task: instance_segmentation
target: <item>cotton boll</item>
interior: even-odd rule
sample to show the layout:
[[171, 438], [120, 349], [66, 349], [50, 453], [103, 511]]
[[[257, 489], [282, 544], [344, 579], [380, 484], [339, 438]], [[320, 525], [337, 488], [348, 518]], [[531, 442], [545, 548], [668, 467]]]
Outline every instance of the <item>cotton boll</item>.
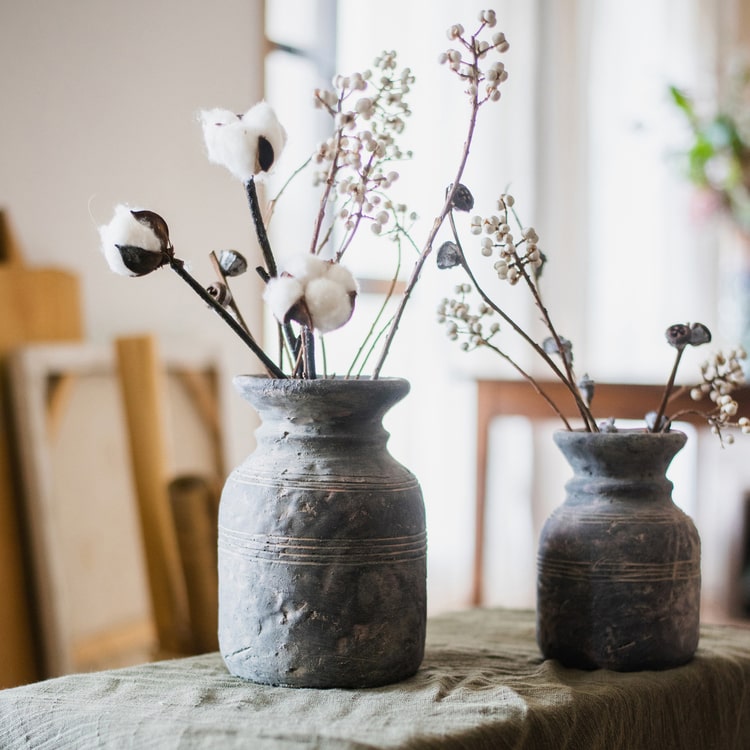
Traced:
[[203, 111], [200, 116], [209, 161], [225, 167], [236, 177], [246, 183], [256, 175], [271, 170], [286, 143], [286, 132], [279, 122], [273, 109], [265, 102], [259, 102], [244, 115], [237, 115], [225, 109], [215, 109]]
[[330, 264], [325, 277], [339, 284], [348, 292], [355, 293], [359, 289], [356, 281], [349, 269], [338, 263]]
[[133, 208], [120, 204], [116, 208], [112, 219], [109, 224], [100, 227], [100, 234], [103, 242], [114, 244], [136, 246], [152, 252], [161, 252], [162, 248], [161, 242], [155, 233], [148, 225], [138, 221], [133, 215], [133, 211], [137, 212], [143, 209]]
[[[123, 262], [119, 249], [114, 244], [106, 243], [103, 240], [101, 250], [111, 270], [118, 275], [129, 276], [138, 276], [128, 269]], [[100, 227], [100, 234], [107, 228], [105, 227]]]
[[236, 177], [245, 183], [252, 178], [255, 170], [257, 146], [257, 136], [249, 135], [248, 130], [242, 119], [226, 110], [210, 110], [201, 114], [201, 119], [208, 158], [211, 162], [225, 167]]
[[282, 276], [269, 280], [264, 297], [276, 318], [283, 322], [291, 317], [301, 323], [311, 325], [321, 333], [333, 331], [347, 322], [352, 315], [357, 288], [356, 282], [350, 271], [342, 266], [309, 253], [288, 257]]
[[210, 110], [201, 111], [200, 118], [208, 157], [211, 162], [225, 166], [224, 157], [224, 128], [238, 122], [240, 118], [235, 114], [228, 110], [215, 108]]
[[263, 295], [264, 300], [269, 306], [276, 319], [281, 322], [285, 322], [288, 313], [303, 296], [304, 292], [304, 287], [302, 283], [295, 278], [288, 276], [280, 276], [269, 280]]
[[243, 117], [243, 121], [248, 127], [248, 132], [253, 132], [256, 137], [256, 141], [261, 138], [267, 140], [267, 146], [264, 151], [263, 144], [257, 146], [258, 151], [257, 162], [255, 166], [255, 175], [259, 172], [268, 172], [277, 161], [286, 143], [287, 135], [285, 130], [279, 121], [273, 108], [267, 102], [263, 101], [253, 106]]
[[310, 253], [302, 253], [304, 254], [295, 255], [287, 259], [283, 267], [285, 273], [298, 279], [303, 280], [303, 283], [314, 278], [318, 278], [324, 276], [328, 271], [332, 264]]
[[345, 286], [327, 276], [310, 280], [305, 289], [305, 300], [314, 326], [319, 332], [324, 334], [343, 326], [350, 318], [353, 312], [354, 304], [353, 294]]
[[204, 124], [214, 123], [212, 124], [227, 125], [241, 118], [240, 116], [231, 110], [220, 108], [214, 108], [209, 110], [203, 110], [201, 113], [201, 118]]
[[152, 253], [160, 257], [154, 258], [152, 270], [160, 264], [163, 253], [162, 243], [153, 230], [147, 225], [137, 220], [132, 214], [132, 210], [137, 210], [121, 204], [116, 206], [113, 218], [108, 224], [98, 227], [101, 241], [101, 250], [105, 257], [111, 270], [121, 275], [130, 276], [138, 276], [144, 273], [125, 265], [121, 248], [125, 247], [136, 248], [145, 253]]

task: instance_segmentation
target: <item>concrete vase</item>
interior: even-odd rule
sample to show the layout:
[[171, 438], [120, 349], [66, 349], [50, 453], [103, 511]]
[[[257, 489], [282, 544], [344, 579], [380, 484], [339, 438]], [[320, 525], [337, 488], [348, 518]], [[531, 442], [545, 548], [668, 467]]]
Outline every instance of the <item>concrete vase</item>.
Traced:
[[549, 517], [541, 533], [538, 560], [537, 599], [537, 640], [544, 657], [560, 660], [566, 667], [603, 668], [624, 671], [670, 668], [691, 660], [699, 640], [700, 572], [700, 539], [692, 520], [671, 501], [672, 484], [665, 475], [669, 463], [686, 442], [686, 435], [677, 431], [655, 435], [641, 430], [625, 430], [614, 433], [556, 432], [554, 438], [575, 473], [566, 486], [566, 501]]
[[409, 392], [408, 382], [402, 379], [354, 380], [332, 379], [302, 380], [239, 376], [234, 384], [261, 416], [256, 449], [228, 478], [222, 495], [219, 519], [219, 639], [222, 656], [230, 673], [261, 683], [297, 687], [369, 687], [400, 681], [415, 673], [423, 658], [426, 610], [426, 536], [423, 498], [417, 479], [389, 454], [382, 416]]

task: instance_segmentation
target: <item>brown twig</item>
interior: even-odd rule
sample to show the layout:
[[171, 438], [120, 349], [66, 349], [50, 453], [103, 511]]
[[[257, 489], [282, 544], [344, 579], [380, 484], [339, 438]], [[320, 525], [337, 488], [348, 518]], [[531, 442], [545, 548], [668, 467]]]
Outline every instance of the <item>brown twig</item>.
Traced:
[[235, 301], [231, 291], [227, 276], [218, 259], [215, 252], [211, 250], [209, 257], [215, 272], [230, 292], [230, 299], [227, 303], [238, 322], [248, 333], [250, 332], [238, 306]]
[[257, 237], [266, 266], [266, 269], [269, 277], [273, 278], [278, 275], [277, 267], [267, 234], [265, 225], [260, 208], [255, 182], [252, 178], [245, 183], [246, 193]]
[[[478, 112], [480, 105], [478, 98], [478, 86], [472, 95], [471, 106], [471, 114], [461, 157], [454, 179], [446, 194], [445, 201], [439, 214], [435, 219], [418, 258], [413, 268], [400, 302], [395, 313], [380, 354], [373, 369], [372, 378], [377, 379], [389, 352], [399, 325], [414, 288], [419, 280], [424, 264], [432, 251], [435, 239], [446, 218], [451, 210], [455, 193], [465, 170], [476, 125]], [[478, 57], [475, 51], [473, 64], [477, 65]]]
[[[495, 311], [517, 334], [523, 338], [546, 363], [571, 393], [590, 431], [598, 431], [595, 424], [591, 428], [592, 416], [590, 421], [584, 415], [590, 415], [590, 411], [583, 402], [580, 393], [575, 385], [571, 383], [547, 352], [501, 308], [489, 297], [478, 282], [466, 260], [463, 250], [456, 236], [458, 250], [461, 264], [473, 285], [485, 303]], [[571, 429], [570, 425], [558, 409], [531, 375], [527, 373], [521, 368], [507, 355], [496, 347], [489, 345], [493, 350], [505, 357], [545, 400], [550, 404], [566, 425], [567, 429]]]
[[222, 306], [206, 290], [185, 268], [183, 261], [171, 255], [169, 259], [169, 265], [232, 329], [260, 360], [269, 375], [274, 378], [287, 378], [281, 369], [270, 359], [248, 331], [242, 327], [238, 321]]
[[648, 428], [650, 432], [660, 432], [660, 423], [665, 413], [667, 404], [674, 385], [678, 368], [683, 354], [686, 347], [684, 345], [677, 347], [677, 354], [667, 383], [664, 390], [662, 399], [655, 418], [653, 425]]

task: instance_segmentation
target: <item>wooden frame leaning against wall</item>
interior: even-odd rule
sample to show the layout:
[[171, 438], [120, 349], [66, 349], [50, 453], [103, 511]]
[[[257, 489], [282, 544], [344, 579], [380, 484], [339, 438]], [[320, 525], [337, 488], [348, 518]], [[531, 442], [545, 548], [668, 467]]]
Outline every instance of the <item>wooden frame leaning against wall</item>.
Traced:
[[[153, 599], [154, 581], [145, 554], [152, 531], [144, 527], [129, 435], [130, 427], [115, 347], [86, 344], [44, 344], [21, 347], [10, 356], [9, 369], [15, 428], [16, 454], [20, 469], [24, 512], [44, 677], [127, 665], [165, 656]], [[191, 477], [213, 481], [224, 476], [217, 385], [221, 369], [216, 353], [195, 350], [163, 353], [159, 393], [164, 394], [163, 433], [166, 439], [164, 470], [165, 492], [169, 481]], [[174, 615], [190, 630], [188, 597], [183, 590], [181, 610]], [[175, 529], [169, 543], [177, 544]], [[184, 579], [176, 584], [185, 589]]]

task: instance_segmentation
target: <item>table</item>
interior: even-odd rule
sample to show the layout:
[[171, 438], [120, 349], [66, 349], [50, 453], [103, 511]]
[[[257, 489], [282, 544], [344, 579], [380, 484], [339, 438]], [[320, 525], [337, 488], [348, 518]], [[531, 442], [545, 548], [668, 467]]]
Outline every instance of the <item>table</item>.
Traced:
[[474, 609], [429, 619], [426, 657], [417, 675], [403, 683], [370, 690], [314, 690], [259, 686], [228, 675], [217, 653], [104, 672], [66, 676], [0, 692], [0, 746], [5, 750], [87, 748], [266, 750], [286, 749], [363, 750], [370, 748], [405, 748], [579, 750], [709, 749], [730, 750], [750, 749], [750, 629], [704, 625], [698, 653], [690, 665], [662, 672], [621, 673], [564, 669], [555, 661], [542, 661], [535, 645], [533, 612], [496, 609]]

